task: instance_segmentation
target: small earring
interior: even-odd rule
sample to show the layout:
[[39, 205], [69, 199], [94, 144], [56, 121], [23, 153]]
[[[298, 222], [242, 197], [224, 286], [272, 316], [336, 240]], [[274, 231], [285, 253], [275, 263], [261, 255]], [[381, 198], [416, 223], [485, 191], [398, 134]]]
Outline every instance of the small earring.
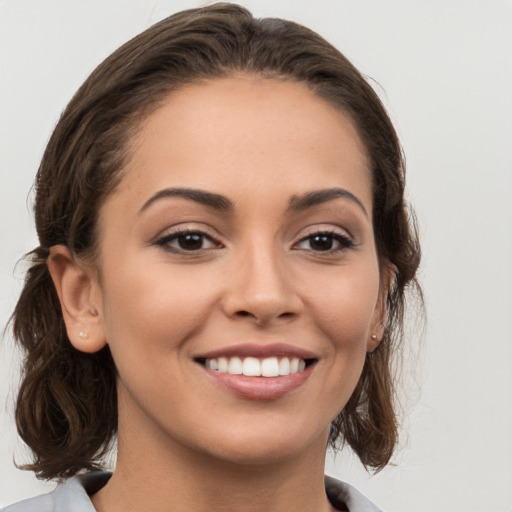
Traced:
[[375, 341], [377, 340], [377, 336], [376, 334], [372, 334], [371, 337], [372, 340]]
[[78, 334], [79, 338], [83, 340], [88, 339], [88, 333], [84, 331], [80, 331]]

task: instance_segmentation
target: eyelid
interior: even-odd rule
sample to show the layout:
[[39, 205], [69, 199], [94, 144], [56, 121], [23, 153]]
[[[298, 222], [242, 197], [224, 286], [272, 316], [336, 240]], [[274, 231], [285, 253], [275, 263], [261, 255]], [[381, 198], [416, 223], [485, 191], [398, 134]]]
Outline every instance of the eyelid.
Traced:
[[320, 235], [325, 235], [333, 237], [342, 247], [320, 251], [316, 251], [312, 249], [302, 249], [311, 252], [326, 255], [337, 253], [352, 249], [358, 245], [354, 240], [352, 235], [347, 230], [331, 225], [314, 225], [306, 228], [299, 233], [295, 239], [296, 241], [292, 244], [292, 249], [297, 248], [297, 246], [305, 241], [309, 238]]
[[346, 229], [336, 225], [330, 224], [315, 224], [313, 225], [307, 226], [300, 230], [295, 239], [299, 241], [307, 237], [312, 235], [325, 233], [331, 234], [335, 234], [346, 238], [354, 242], [354, 238], [350, 231]]
[[[168, 228], [164, 230], [157, 235], [152, 243], [165, 249], [166, 247], [170, 250], [169, 242], [174, 239], [189, 234], [198, 234], [211, 241], [215, 248], [221, 248], [225, 245], [220, 240], [219, 236], [211, 233], [213, 230], [203, 224], [189, 223], [182, 223]], [[192, 254], [196, 251], [191, 250], [189, 251], [176, 249], [175, 253], [187, 253]], [[195, 252], [199, 252], [211, 250], [212, 248], [200, 248]]]
[[184, 233], [200, 233], [214, 240], [219, 240], [220, 236], [216, 232], [216, 231], [206, 224], [199, 222], [183, 222], [167, 227], [159, 232], [154, 238], [155, 241], [162, 238], [173, 235]]

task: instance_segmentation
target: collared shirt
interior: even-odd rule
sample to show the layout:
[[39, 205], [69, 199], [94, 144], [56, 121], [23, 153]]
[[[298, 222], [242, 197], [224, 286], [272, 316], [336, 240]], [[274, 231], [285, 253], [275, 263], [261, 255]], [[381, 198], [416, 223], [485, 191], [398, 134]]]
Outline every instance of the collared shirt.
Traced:
[[[58, 485], [55, 491], [32, 498], [27, 499], [4, 508], [1, 512], [96, 512], [89, 496], [97, 492], [107, 483], [111, 476], [110, 472], [95, 471], [73, 477]], [[339, 511], [352, 512], [383, 512], [373, 504], [353, 487], [347, 483], [341, 482], [331, 477], [325, 476], [326, 493], [333, 506]]]

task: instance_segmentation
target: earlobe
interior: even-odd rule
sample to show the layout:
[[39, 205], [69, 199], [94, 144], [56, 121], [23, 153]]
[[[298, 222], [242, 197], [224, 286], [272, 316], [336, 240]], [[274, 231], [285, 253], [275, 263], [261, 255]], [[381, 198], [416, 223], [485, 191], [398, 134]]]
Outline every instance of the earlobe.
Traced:
[[389, 293], [393, 285], [395, 279], [396, 267], [388, 262], [383, 270], [378, 300], [374, 312], [371, 331], [367, 345], [367, 351], [372, 352], [377, 348], [384, 336], [387, 324], [387, 304]]
[[372, 334], [371, 334], [367, 343], [367, 352], [373, 352], [378, 346], [380, 344], [381, 338], [378, 334], [374, 333]]
[[106, 345], [106, 341], [102, 323], [98, 301], [98, 294], [94, 293], [98, 285], [91, 271], [88, 271], [76, 261], [69, 248], [63, 245], [52, 246], [47, 262], [48, 268], [57, 291], [69, 340], [77, 350], [90, 353], [98, 351]]

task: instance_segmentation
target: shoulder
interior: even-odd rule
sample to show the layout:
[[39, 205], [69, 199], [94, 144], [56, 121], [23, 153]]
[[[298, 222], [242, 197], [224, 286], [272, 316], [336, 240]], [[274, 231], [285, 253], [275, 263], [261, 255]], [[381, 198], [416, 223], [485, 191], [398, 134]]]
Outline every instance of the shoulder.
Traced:
[[89, 496], [99, 490], [106, 484], [112, 473], [99, 471], [95, 471], [86, 474], [73, 477], [58, 485], [55, 490], [49, 493], [31, 498], [22, 501], [4, 508], [1, 512], [95, 512]]
[[344, 482], [339, 481], [329, 476], [325, 476], [325, 486], [327, 495], [333, 506], [339, 511], [354, 512], [382, 512], [380, 509], [364, 496], [354, 487]]
[[[111, 477], [111, 473], [98, 471], [76, 476], [58, 485], [53, 492], [25, 500], [4, 508], [1, 512], [96, 512], [90, 500], [89, 495], [93, 494], [103, 487]], [[354, 512], [380, 512], [382, 511], [350, 485], [326, 475], [325, 480], [326, 492], [333, 506], [339, 511]]]

